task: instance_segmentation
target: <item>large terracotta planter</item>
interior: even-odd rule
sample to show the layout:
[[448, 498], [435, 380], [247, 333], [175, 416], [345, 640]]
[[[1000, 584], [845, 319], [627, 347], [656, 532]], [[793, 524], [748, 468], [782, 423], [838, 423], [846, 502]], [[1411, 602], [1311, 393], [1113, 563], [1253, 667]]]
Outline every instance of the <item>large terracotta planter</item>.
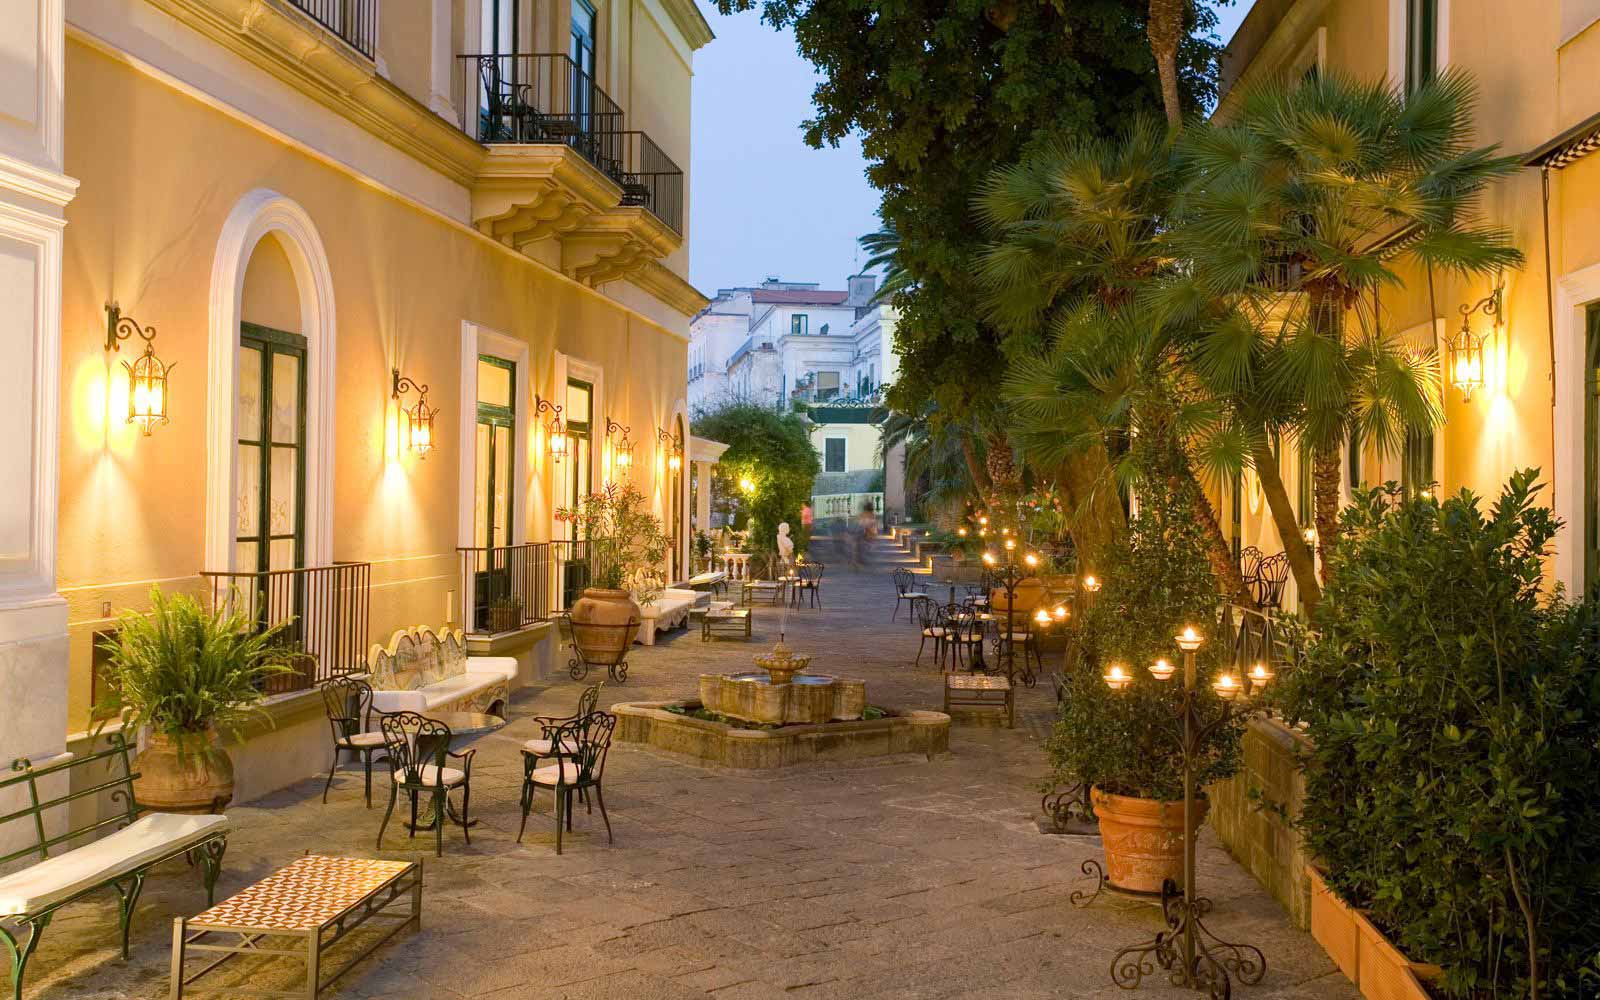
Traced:
[[139, 775], [133, 782], [135, 800], [142, 808], [159, 812], [201, 814], [220, 812], [232, 800], [234, 787], [234, 768], [230, 757], [220, 744], [213, 730], [185, 741], [181, 754], [177, 742], [165, 734], [151, 733], [145, 750], [135, 759], [134, 766]]
[[[1101, 834], [1108, 880], [1117, 889], [1158, 894], [1167, 878], [1181, 884], [1183, 872], [1184, 803], [1180, 800], [1164, 801], [1109, 794], [1094, 786], [1091, 795]], [[1208, 801], [1202, 798], [1196, 801], [1196, 829], [1206, 816]]]
[[[1019, 581], [1015, 588], [1015, 614], [1018, 619], [1023, 619], [1044, 602], [1047, 594], [1047, 589], [1043, 581], [1037, 577], [1026, 577]], [[1004, 587], [995, 587], [990, 596], [990, 610], [1002, 616], [1006, 611], [1008, 597]]]
[[[574, 623], [616, 626], [626, 625], [632, 619], [635, 628], [625, 630], [605, 630], [603, 640], [586, 639], [585, 653], [618, 653], [628, 648], [634, 640], [642, 615], [640, 607], [626, 589], [586, 588], [579, 600], [575, 602], [571, 610], [571, 619]], [[590, 644], [598, 640], [605, 648], [590, 649]]]
[[1310, 887], [1310, 928], [1313, 938], [1320, 944], [1343, 974], [1353, 983], [1359, 982], [1360, 932], [1358, 928], [1356, 911], [1350, 907], [1328, 887], [1322, 873], [1313, 866], [1307, 865], [1306, 872]]

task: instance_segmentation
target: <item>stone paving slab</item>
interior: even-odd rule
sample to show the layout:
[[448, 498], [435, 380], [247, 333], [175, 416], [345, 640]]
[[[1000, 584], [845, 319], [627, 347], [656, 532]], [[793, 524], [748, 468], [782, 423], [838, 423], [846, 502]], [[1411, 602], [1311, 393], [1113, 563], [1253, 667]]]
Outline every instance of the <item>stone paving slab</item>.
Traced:
[[[1107, 977], [1114, 951], [1155, 932], [1159, 916], [1150, 905], [1103, 898], [1086, 911], [1068, 905], [1084, 859], [1100, 855], [1098, 839], [1042, 836], [1035, 823], [1053, 700], [1048, 683], [1018, 692], [1018, 729], [1006, 730], [984, 715], [957, 714], [949, 754], [928, 762], [920, 756], [752, 773], [711, 767], [627, 744], [612, 751], [605, 792], [617, 842], [608, 846], [599, 816], [580, 810], [558, 858], [549, 796], [540, 798], [521, 844], [516, 844], [520, 743], [536, 734], [528, 715], [569, 713], [582, 686], [562, 676], [516, 696], [508, 728], [475, 740], [472, 845], [447, 830], [444, 859], [434, 860], [431, 834], [411, 842], [394, 822], [380, 851], [374, 843], [383, 808], [362, 808], [359, 771], [345, 772], [324, 807], [319, 777], [230, 811], [235, 827], [219, 888], [219, 899], [306, 852], [423, 860], [425, 876], [424, 930], [379, 950], [340, 982], [339, 995], [358, 998], [582, 998], [760, 1000], [783, 997], [1027, 1000], [1046, 997], [1127, 998]], [[115, 902], [110, 896], [68, 907], [49, 929], [28, 973], [28, 996], [39, 1000], [156, 998], [167, 996], [171, 918], [204, 908], [195, 877], [180, 863], [164, 867], [148, 883], [135, 921], [131, 961], [117, 960]], [[870, 703], [902, 709], [938, 707], [943, 692], [929, 649], [916, 670], [917, 631], [903, 621], [889, 624], [894, 599], [887, 565], [857, 573], [828, 569], [821, 608], [788, 611], [789, 645], [814, 655], [813, 668], [866, 679]], [[1281, 910], [1207, 834], [1199, 858], [1217, 929], [1260, 945], [1269, 958], [1267, 979], [1235, 997], [1346, 1000], [1357, 995], [1310, 938], [1288, 925]], [[699, 672], [742, 670], [777, 638], [780, 611], [758, 607], [751, 643], [701, 643], [696, 632], [677, 632], [632, 652], [628, 684], [605, 686], [601, 703], [692, 697]], [[1141, 993], [1193, 996], [1152, 980]]]

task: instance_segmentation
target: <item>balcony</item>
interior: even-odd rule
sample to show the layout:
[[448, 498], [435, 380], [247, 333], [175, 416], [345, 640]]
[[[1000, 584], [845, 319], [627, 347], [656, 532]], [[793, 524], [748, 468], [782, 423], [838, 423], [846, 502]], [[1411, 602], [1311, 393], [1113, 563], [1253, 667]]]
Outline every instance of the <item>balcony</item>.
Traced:
[[315, 665], [269, 682], [268, 693], [275, 694], [304, 689], [338, 674], [365, 671], [369, 632], [371, 563], [344, 562], [331, 565], [259, 572], [204, 572], [200, 574], [208, 587], [211, 609], [231, 608], [254, 622], [258, 628], [282, 626], [281, 641], [286, 650], [306, 654]]
[[374, 59], [377, 30], [378, 0], [289, 0], [290, 5], [306, 14], [368, 59]]
[[682, 170], [643, 132], [625, 129], [623, 110], [565, 54], [475, 55], [458, 56], [458, 110], [465, 133], [489, 150], [473, 192], [473, 224], [493, 238], [528, 253], [534, 243], [558, 236], [576, 240], [570, 249], [563, 245], [562, 268], [570, 276], [593, 285], [628, 275], [675, 251], [682, 243], [684, 192]]
[[517, 631], [548, 620], [569, 607], [587, 584], [589, 571], [585, 542], [555, 541], [491, 547], [458, 547], [461, 594], [468, 595], [464, 602], [465, 631], [470, 635], [489, 636]]

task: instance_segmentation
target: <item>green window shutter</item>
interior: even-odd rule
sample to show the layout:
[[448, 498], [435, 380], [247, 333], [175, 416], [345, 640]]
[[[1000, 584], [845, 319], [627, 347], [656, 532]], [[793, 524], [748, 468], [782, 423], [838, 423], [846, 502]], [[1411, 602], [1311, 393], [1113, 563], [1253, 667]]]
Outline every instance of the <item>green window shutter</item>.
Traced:
[[1584, 535], [1585, 567], [1584, 586], [1586, 592], [1600, 585], [1600, 480], [1600, 420], [1600, 306], [1590, 306], [1587, 312], [1586, 360], [1585, 371], [1584, 464], [1585, 472]]

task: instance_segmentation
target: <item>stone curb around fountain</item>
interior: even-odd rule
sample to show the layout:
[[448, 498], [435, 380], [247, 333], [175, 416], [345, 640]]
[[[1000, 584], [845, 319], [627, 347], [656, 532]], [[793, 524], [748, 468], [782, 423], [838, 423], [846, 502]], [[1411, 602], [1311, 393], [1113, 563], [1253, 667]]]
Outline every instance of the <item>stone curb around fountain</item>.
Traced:
[[609, 709], [619, 718], [617, 737], [622, 742], [646, 744], [661, 750], [685, 755], [713, 764], [744, 770], [765, 770], [818, 762], [846, 761], [914, 753], [930, 758], [949, 751], [950, 716], [936, 711], [912, 710], [878, 719], [781, 726], [774, 729], [745, 729], [726, 723], [696, 718], [668, 710], [674, 708], [694, 710], [701, 707], [698, 701], [620, 702]]

